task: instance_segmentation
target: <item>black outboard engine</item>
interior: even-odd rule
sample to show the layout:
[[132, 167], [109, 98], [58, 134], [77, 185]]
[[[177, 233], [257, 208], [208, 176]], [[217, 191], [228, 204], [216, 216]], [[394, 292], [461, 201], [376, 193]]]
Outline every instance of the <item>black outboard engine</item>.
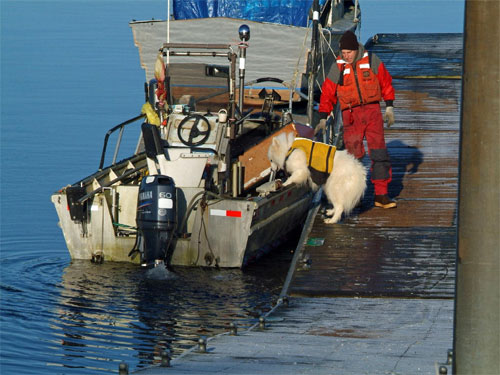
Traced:
[[139, 235], [142, 237], [141, 256], [141, 265], [149, 267], [154, 266], [167, 260], [168, 253], [168, 249], [173, 239], [174, 232], [176, 225], [176, 191], [173, 179], [167, 176], [162, 175], [144, 176], [139, 189], [136, 221]]

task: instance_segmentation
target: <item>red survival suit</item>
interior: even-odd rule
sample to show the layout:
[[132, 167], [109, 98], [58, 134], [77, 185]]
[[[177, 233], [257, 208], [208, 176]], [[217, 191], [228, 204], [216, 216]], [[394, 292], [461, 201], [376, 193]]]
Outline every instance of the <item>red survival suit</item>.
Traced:
[[341, 107], [344, 127], [344, 142], [346, 149], [358, 159], [362, 158], [365, 154], [363, 138], [366, 137], [370, 157], [372, 161], [372, 169], [371, 178], [375, 191], [375, 195], [386, 195], [392, 174], [391, 165], [384, 138], [383, 120], [380, 105], [380, 100], [384, 99], [386, 106], [392, 106], [395, 96], [391, 77], [381, 60], [374, 54], [369, 55], [360, 44], [353, 64], [346, 63], [341, 57], [337, 58], [337, 64], [332, 66], [322, 86], [322, 91], [319, 108], [320, 118], [326, 118], [333, 109], [338, 99]]

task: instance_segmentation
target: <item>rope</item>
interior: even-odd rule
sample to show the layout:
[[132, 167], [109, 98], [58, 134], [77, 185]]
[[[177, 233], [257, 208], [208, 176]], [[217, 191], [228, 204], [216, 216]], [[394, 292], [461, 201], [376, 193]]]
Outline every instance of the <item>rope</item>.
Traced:
[[118, 222], [113, 222], [113, 225], [120, 228], [128, 230], [135, 230], [133, 231], [137, 230], [137, 227], [131, 226], [126, 224], [116, 223]]
[[[329, 41], [327, 41], [327, 43], [326, 43], [328, 47], [335, 59], [337, 58], [337, 56], [331, 46], [331, 40]], [[325, 35], [324, 37], [323, 31], [326, 30], [331, 36], [331, 33], [329, 29], [323, 29], [321, 25], [319, 25], [319, 26], [321, 33], [322, 38], [324, 38], [326, 42]]]
[[[323, 28], [321, 24], [318, 25], [319, 29], [320, 33], [319, 33], [322, 39], [322, 44], [326, 45], [327, 47], [326, 51], [330, 51], [332, 56], [333, 56], [334, 63], [336, 62], [337, 56], [331, 45], [332, 38], [332, 34], [330, 30], [328, 29]], [[320, 48], [321, 54], [321, 61], [322, 77], [325, 79], [326, 75], [324, 68], [325, 64], [325, 56], [328, 56], [327, 55], [324, 50], [324, 48]], [[316, 76], [316, 82], [315, 82], [321, 93], [322, 91], [321, 85], [317, 78], [319, 76]], [[329, 39], [325, 38], [325, 33], [329, 35]]]
[[[298, 58], [291, 82], [290, 86], [293, 90], [296, 84], [298, 73], [299, 75], [299, 65], [305, 50], [306, 46], [307, 39], [309, 34], [310, 27], [307, 27], [300, 53]], [[321, 24], [318, 24], [319, 29], [321, 37], [323, 41], [328, 47], [336, 61], [337, 56], [331, 46], [331, 34], [330, 30], [322, 28]], [[321, 58], [322, 64], [321, 64], [323, 76], [324, 77], [326, 76], [324, 70], [324, 59], [325, 61], [324, 55], [323, 48], [321, 48]], [[330, 40], [327, 40], [323, 32], [326, 31], [330, 36]], [[321, 87], [318, 80], [316, 80], [316, 84], [318, 85], [321, 91]]]
[[[330, 40], [327, 40], [323, 32], [324, 31], [321, 25], [319, 25], [321, 38], [322, 38], [322, 42], [321, 44], [322, 46], [325, 42], [327, 46], [330, 46], [331, 44], [331, 34], [329, 30], [327, 28], [327, 31], [330, 37]], [[322, 63], [321, 65], [322, 75], [323, 79], [326, 75], [325, 76], [324, 63], [325, 59], [324, 48], [322, 48], [320, 49], [321, 53], [321, 58]], [[316, 82], [318, 85], [320, 87], [319, 82]]]

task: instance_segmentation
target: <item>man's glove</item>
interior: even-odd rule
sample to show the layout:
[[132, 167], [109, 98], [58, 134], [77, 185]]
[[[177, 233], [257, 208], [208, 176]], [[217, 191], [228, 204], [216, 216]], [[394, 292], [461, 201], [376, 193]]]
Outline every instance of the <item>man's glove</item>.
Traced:
[[326, 129], [326, 119], [321, 119], [317, 125], [314, 130], [314, 135], [318, 134], [319, 132], [327, 130]]
[[387, 106], [385, 111], [384, 120], [387, 124], [388, 128], [389, 127], [395, 123], [394, 113], [393, 106]]

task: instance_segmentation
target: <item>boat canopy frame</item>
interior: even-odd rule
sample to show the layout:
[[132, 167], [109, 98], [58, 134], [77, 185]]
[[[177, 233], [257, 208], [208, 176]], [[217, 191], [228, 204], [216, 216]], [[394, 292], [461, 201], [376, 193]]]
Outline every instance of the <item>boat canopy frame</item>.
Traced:
[[[228, 118], [230, 130], [230, 139], [233, 141], [240, 132], [241, 121], [236, 121], [237, 113], [241, 111], [243, 103], [239, 103], [239, 109], [236, 103], [236, 69], [237, 53], [233, 50], [233, 46], [229, 44], [191, 43], [172, 43], [168, 42], [163, 44], [159, 51], [163, 56], [167, 57], [166, 69], [165, 86], [167, 92], [170, 96], [171, 90], [169, 80], [169, 71], [168, 67], [170, 63], [170, 57], [175, 56], [190, 57], [188, 56], [199, 57], [226, 57], [229, 62], [228, 82], [229, 92]], [[187, 51], [176, 51], [176, 49], [182, 50], [185, 49], [192, 49]], [[227, 50], [224, 52], [220, 51]]]

